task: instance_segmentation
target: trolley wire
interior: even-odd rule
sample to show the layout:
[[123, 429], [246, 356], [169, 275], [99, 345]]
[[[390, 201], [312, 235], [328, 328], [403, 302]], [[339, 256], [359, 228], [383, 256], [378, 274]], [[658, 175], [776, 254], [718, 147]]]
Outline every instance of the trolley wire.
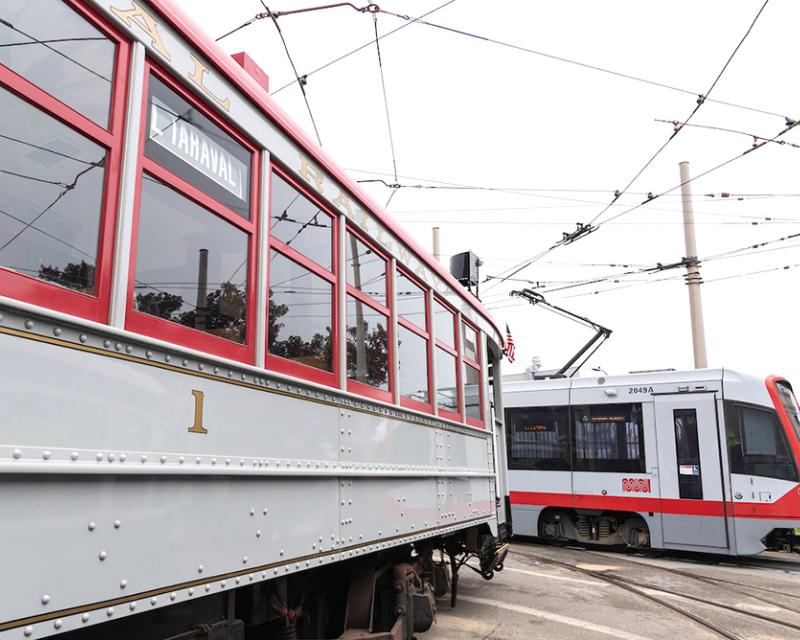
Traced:
[[289, 51], [285, 38], [277, 19], [276, 15], [271, 12], [264, 0], [260, 0], [265, 10], [268, 17], [270, 17], [277, 30], [293, 72], [303, 97], [309, 116], [313, 128], [320, 147], [322, 147], [322, 143], [318, 128], [311, 109], [305, 87], [307, 81], [299, 75], [298, 71]]
[[[684, 122], [682, 126], [691, 127], [728, 133], [736, 134], [752, 138], [755, 144], [761, 141], [765, 141], [783, 146], [788, 146], [794, 148], [800, 149], [800, 144], [790, 142], [786, 140], [770, 140], [762, 136], [744, 131], [718, 126]], [[678, 127], [681, 123], [675, 120], [670, 120], [655, 118], [654, 121], [673, 125], [673, 127]]]
[[[698, 96], [697, 103], [689, 115], [683, 122], [639, 170], [623, 189], [615, 191], [613, 199], [596, 215], [586, 224], [578, 223], [575, 231], [563, 234], [561, 239], [546, 250], [527, 260], [503, 274], [491, 287], [503, 282], [502, 276], [513, 276], [520, 272], [557, 247], [572, 243], [593, 233], [602, 225], [633, 211], [659, 197], [682, 186], [682, 184], [657, 196], [649, 194], [646, 200], [638, 205], [599, 223], [595, 224], [632, 185], [653, 162], [691, 119], [707, 100], [707, 96], [712, 92], [737, 53], [751, 32], [769, 2], [765, 0], [753, 19], [745, 33], [729, 56], [727, 60], [706, 92]], [[776, 139], [795, 126], [797, 122], [784, 116], [787, 127], [772, 139]], [[749, 148], [748, 153], [768, 143], [769, 139]], [[734, 160], [730, 160], [717, 166], [713, 170], [721, 168]], [[708, 174], [709, 171], [690, 179], [690, 181]]]

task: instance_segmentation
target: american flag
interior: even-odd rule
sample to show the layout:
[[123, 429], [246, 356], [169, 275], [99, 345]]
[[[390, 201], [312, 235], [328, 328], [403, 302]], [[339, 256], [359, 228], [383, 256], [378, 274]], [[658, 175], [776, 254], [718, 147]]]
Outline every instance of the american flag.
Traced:
[[509, 327], [506, 323], [506, 341], [507, 345], [506, 350], [506, 356], [509, 363], [513, 363], [515, 359], [515, 346], [513, 338]]

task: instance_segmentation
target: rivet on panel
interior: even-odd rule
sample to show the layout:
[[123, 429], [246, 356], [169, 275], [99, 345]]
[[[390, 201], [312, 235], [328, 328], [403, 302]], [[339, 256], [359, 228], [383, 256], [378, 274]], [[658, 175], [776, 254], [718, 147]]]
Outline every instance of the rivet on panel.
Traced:
[[242, 559], [243, 564], [246, 564], [248, 561], [248, 557], [246, 556], [245, 555]]
[[51, 456], [51, 452], [48, 450], [46, 450], [42, 452], [42, 458], [45, 460], [49, 460]]
[[119, 458], [120, 462], [125, 462], [127, 458], [126, 454], [120, 454]]
[[187, 592], [188, 596], [193, 596], [194, 592], [194, 591], [191, 587]]
[[32, 329], [34, 326], [34, 322], [30, 320], [27, 320], [25, 323], [25, 327], [28, 329]]
[[167, 457], [163, 455], [160, 458], [160, 462], [162, 463], [166, 463], [167, 459]]
[[170, 362], [171, 360], [171, 356], [168, 354], [167, 353], [164, 357], [165, 362]]
[[202, 573], [204, 570], [204, 564], [203, 566], [202, 564], [198, 566], [198, 573]]
[[157, 604], [157, 596], [156, 598], [155, 596], [151, 598], [150, 601], [151, 606], [155, 606], [153, 605]]
[[131, 354], [133, 350], [132, 346], [129, 345], [125, 347], [125, 349], [126, 353]]
[[221, 581], [220, 586], [221, 588], [225, 588], [226, 586], [226, 581], [222, 580], [224, 581]]
[[151, 359], [152, 357], [152, 351], [148, 350], [145, 353], [146, 358]]
[[73, 451], [70, 455], [70, 459], [73, 461], [77, 461], [79, 458], [79, 454], [77, 451]]
[[41, 599], [41, 603], [44, 605], [48, 604], [50, 600], [50, 595], [48, 594], [44, 594]]
[[115, 343], [115, 350], [120, 351], [122, 348], [122, 344], [120, 343]]
[[62, 333], [62, 332], [61, 328], [57, 327], [56, 326], [53, 330], [53, 334], [56, 336], [60, 336]]
[[26, 626], [24, 630], [23, 634], [27, 637], [31, 636], [33, 633], [33, 627], [31, 626]]
[[187, 359], [183, 359], [182, 362], [182, 364], [185, 368], [188, 364], [188, 360]]
[[95, 530], [96, 526], [96, 522], [92, 521], [88, 523], [88, 529], [91, 531]]
[[132, 612], [133, 611], [136, 609], [137, 603], [136, 601], [133, 601], [129, 603], [129, 608]]
[[63, 625], [63, 620], [60, 618], [59, 618], [54, 621], [54, 628], [56, 629], [60, 629]]
[[185, 458], [183, 456], [179, 456], [178, 460], [180, 464], [183, 464], [185, 462]]
[[121, 521], [117, 519], [118, 520], [114, 520], [113, 525], [115, 529], [119, 529], [121, 526]]
[[104, 561], [107, 557], [108, 556], [107, 551], [103, 550], [99, 553], [99, 556], [98, 556], [101, 561]]
[[103, 460], [105, 456], [104, 455], [102, 452], [97, 452], [95, 457], [98, 462]]
[[147, 455], [143, 454], [140, 456], [140, 460], [142, 463], [146, 463], [148, 459]]
[[206, 584], [205, 587], [206, 592], [210, 591], [211, 590], [211, 586], [210, 584]]
[[120, 587], [121, 589], [125, 589], [127, 586], [127, 580], [123, 579], [120, 582]]
[[116, 458], [115, 454], [111, 453], [109, 453], [107, 458], [109, 462], [113, 462]]
[[82, 622], [85, 623], [90, 619], [90, 614], [88, 613], [84, 613], [81, 618]]
[[177, 598], [177, 594], [175, 592], [171, 592], [169, 596], [170, 600], [173, 601]]
[[114, 608], [112, 607], [108, 607], [106, 611], [106, 615], [109, 617], [113, 616], [114, 612]]
[[260, 537], [261, 535], [261, 530], [257, 530], [256, 533], [256, 537]]
[[17, 448], [12, 451], [12, 457], [15, 459], [20, 459], [22, 456], [22, 451]]
[[195, 460], [196, 464], [201, 464], [202, 460], [202, 458], [198, 456]]

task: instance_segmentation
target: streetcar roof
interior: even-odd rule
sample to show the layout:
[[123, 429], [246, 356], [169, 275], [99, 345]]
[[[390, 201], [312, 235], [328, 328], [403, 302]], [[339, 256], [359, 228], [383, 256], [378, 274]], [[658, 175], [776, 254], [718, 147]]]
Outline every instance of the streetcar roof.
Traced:
[[257, 106], [280, 128], [307, 151], [311, 157], [367, 208], [383, 224], [403, 242], [420, 259], [460, 297], [476, 310], [495, 329], [497, 342], [504, 346], [504, 335], [488, 311], [476, 297], [462, 286], [448, 271], [399, 225], [349, 176], [337, 165], [333, 159], [310, 138], [270, 96], [268, 92], [218, 44], [206, 34], [192, 18], [171, 0], [149, 0], [150, 4], [159, 11], [188, 42], [202, 52], [215, 67], [221, 72], [249, 99]]

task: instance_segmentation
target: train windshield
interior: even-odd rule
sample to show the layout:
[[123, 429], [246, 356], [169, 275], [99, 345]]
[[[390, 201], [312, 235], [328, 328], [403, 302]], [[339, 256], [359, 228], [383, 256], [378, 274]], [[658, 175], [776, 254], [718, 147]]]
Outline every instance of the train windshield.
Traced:
[[787, 413], [798, 438], [800, 439], [800, 407], [789, 383], [780, 380], [776, 385], [781, 402]]

